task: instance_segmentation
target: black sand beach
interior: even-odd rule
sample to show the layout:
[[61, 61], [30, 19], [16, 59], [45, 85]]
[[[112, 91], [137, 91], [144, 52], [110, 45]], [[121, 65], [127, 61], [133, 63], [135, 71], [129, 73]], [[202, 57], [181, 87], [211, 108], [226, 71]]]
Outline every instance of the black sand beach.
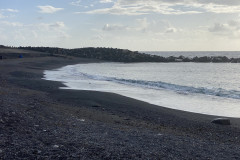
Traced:
[[[6, 59], [0, 60], [0, 159], [240, 159], [240, 119], [230, 118], [232, 125], [218, 125], [210, 122], [217, 117], [174, 110], [158, 106], [153, 105], [126, 97], [111, 93], [96, 92], [90, 91], [62, 90], [58, 88], [64, 85], [58, 82], [43, 80], [43, 71], [49, 69], [55, 69], [67, 65], [81, 63], [101, 62], [96, 60], [62, 56], [50, 56], [44, 53], [37, 53], [25, 52], [29, 56], [19, 59]], [[11, 53], [5, 50], [0, 53], [7, 55]]]

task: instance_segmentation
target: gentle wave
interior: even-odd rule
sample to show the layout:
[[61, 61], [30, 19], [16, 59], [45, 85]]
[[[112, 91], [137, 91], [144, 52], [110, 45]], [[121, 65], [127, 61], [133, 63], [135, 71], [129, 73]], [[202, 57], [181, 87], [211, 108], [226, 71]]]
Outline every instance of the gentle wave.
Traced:
[[[229, 98], [236, 99], [240, 99], [240, 91], [232, 90], [227, 90], [220, 88], [216, 88], [210, 89], [202, 87], [198, 88], [188, 86], [184, 86], [168, 83], [163, 82], [159, 81], [145, 81], [141, 80], [123, 79], [113, 77], [109, 77], [96, 75], [92, 75], [84, 73], [77, 73], [78, 76], [81, 76], [89, 79], [103, 81], [108, 81], [126, 85], [128, 85], [140, 87], [152, 89], [157, 89], [157, 90], [161, 89], [165, 89], [169, 90], [174, 91], [180, 94], [193, 94], [191, 93], [197, 94], [201, 94], [213, 96]], [[76, 72], [75, 75], [76, 77]]]

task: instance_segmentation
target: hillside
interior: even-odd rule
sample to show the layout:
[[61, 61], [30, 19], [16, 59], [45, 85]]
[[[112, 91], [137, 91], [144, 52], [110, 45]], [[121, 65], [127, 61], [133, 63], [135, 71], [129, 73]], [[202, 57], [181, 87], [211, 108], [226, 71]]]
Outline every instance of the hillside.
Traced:
[[11, 59], [18, 58], [20, 54], [21, 55], [24, 57], [38, 57], [49, 56], [49, 53], [36, 51], [24, 49], [17, 48], [11, 47], [6, 47], [2, 45], [0, 45], [0, 57], [2, 57], [2, 59]]
[[173, 56], [165, 57], [155, 55], [151, 55], [143, 53], [139, 53], [138, 51], [131, 51], [126, 49], [108, 48], [92, 48], [94, 47], [84, 48], [68, 49], [53, 47], [30, 47], [32, 46], [24, 47], [7, 47], [0, 45], [0, 56], [2, 59], [17, 58], [21, 55], [24, 57], [32, 57], [55, 56], [70, 56], [75, 57], [95, 59], [114, 62], [124, 62], [128, 63], [133, 62], [199, 62], [210, 63], [208, 62], [217, 63], [240, 63], [240, 58], [229, 58], [225, 56], [212, 57], [208, 56], [200, 57], [195, 57], [191, 58], [182, 56], [176, 57]]

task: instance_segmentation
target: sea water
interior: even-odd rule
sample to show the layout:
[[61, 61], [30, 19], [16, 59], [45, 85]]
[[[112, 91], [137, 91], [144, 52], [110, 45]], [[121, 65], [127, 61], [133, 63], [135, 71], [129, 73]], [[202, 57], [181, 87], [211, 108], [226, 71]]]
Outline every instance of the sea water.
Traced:
[[216, 51], [145, 51], [140, 53], [144, 53], [152, 55], [156, 55], [164, 57], [174, 56], [177, 57], [182, 56], [186, 57], [191, 58], [198, 56], [198, 57], [211, 56], [215, 56], [213, 57], [220, 56], [225, 56], [229, 58], [240, 58], [240, 51], [220, 51], [222, 52]]
[[240, 117], [240, 64], [226, 63], [90, 63], [88, 64], [81, 64], [65, 66], [56, 70], [49, 70], [44, 72], [44, 79], [63, 82], [66, 86], [60, 89], [90, 90], [95, 91], [111, 92], [137, 99], [153, 104], [170, 108], [192, 112], [212, 115], [232, 117]]

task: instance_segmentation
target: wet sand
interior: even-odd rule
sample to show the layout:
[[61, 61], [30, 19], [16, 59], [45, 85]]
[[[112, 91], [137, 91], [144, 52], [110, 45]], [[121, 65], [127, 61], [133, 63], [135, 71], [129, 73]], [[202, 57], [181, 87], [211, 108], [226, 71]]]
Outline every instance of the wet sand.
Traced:
[[35, 158], [42, 159], [236, 159], [240, 158], [240, 119], [230, 118], [232, 124], [228, 126], [212, 124], [211, 120], [217, 117], [174, 110], [154, 105], [119, 95], [111, 93], [89, 91], [63, 90], [58, 89], [64, 84], [57, 82], [43, 80], [43, 71], [49, 69], [55, 69], [70, 64], [100, 62], [97, 60], [76, 58], [74, 57], [59, 57], [42, 56], [19, 59], [8, 59], [0, 60], [0, 126], [0, 159], [31, 159]]

